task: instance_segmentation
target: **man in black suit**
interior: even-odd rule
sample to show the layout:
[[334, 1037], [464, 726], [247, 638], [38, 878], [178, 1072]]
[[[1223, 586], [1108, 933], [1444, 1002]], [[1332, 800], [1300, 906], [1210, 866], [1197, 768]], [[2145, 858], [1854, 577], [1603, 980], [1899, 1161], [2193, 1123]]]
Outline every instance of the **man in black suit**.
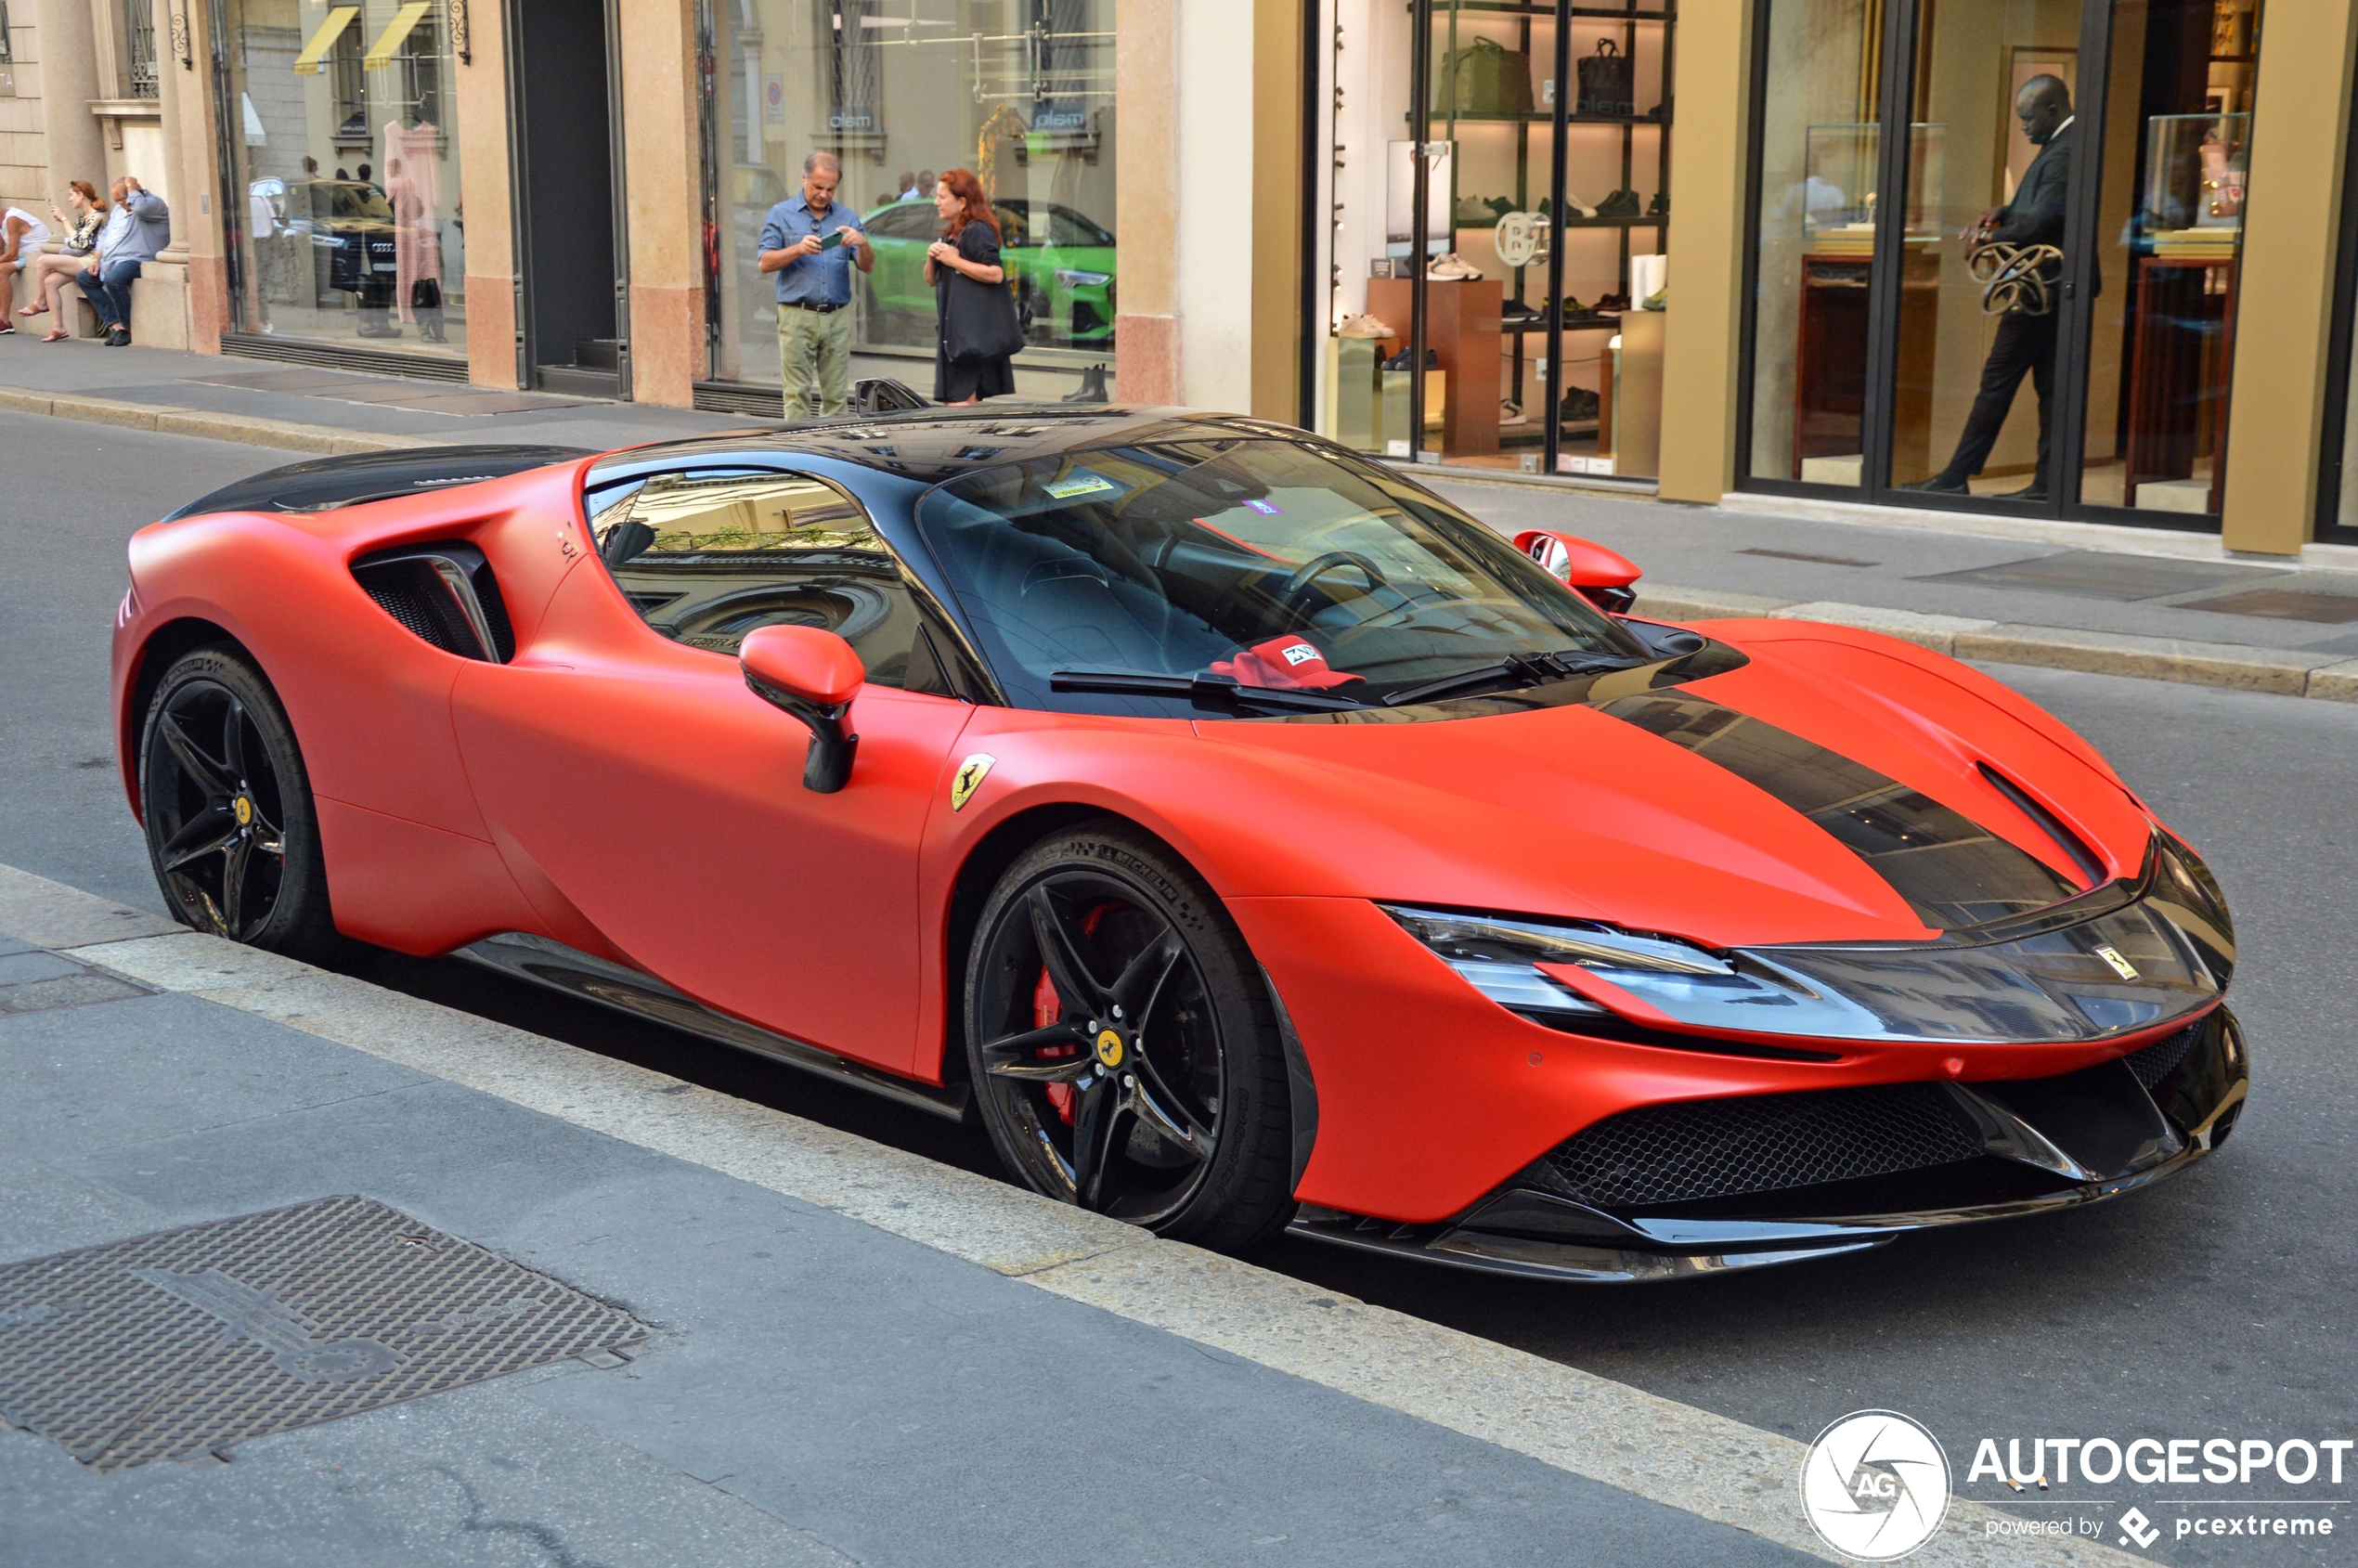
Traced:
[[[2038, 459], [2034, 481], [2028, 488], [1992, 499], [2043, 503], [2048, 496], [2053, 395], [2058, 314], [2053, 307], [2039, 315], [2017, 309], [2002, 315], [1983, 372], [1979, 390], [1952, 458], [1939, 474], [1899, 488], [1938, 494], [1967, 494], [1969, 478], [1979, 472], [2000, 435], [2023, 377], [2029, 374], [2039, 401]], [[2063, 245], [2066, 225], [2073, 115], [2068, 88], [2058, 77], [2043, 73], [2024, 84], [2014, 107], [2027, 138], [2041, 149], [2009, 204], [1983, 213], [1959, 238], [2015, 246]], [[2056, 285], [2060, 267], [2053, 264], [2040, 272], [2051, 290]]]

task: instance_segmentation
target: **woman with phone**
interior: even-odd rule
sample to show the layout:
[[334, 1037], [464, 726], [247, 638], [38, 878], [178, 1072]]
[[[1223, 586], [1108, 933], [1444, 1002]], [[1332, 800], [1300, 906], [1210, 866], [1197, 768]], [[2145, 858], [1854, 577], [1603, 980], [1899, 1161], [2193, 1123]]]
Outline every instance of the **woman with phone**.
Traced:
[[23, 318], [49, 313], [53, 317], [53, 329], [39, 341], [45, 343], [61, 342], [70, 335], [64, 330], [61, 292], [86, 265], [107, 215], [106, 202], [94, 185], [87, 180], [70, 181], [68, 199], [74, 215], [71, 218], [52, 205], [52, 215], [65, 231], [62, 253], [30, 258], [36, 302], [17, 312]]
[[971, 406], [983, 397], [1015, 393], [1011, 356], [1022, 344], [1022, 331], [1001, 258], [1002, 238], [998, 221], [975, 173], [959, 167], [939, 176], [933, 201], [944, 226], [941, 237], [928, 247], [925, 276], [936, 289], [939, 317], [936, 398], [943, 404]]

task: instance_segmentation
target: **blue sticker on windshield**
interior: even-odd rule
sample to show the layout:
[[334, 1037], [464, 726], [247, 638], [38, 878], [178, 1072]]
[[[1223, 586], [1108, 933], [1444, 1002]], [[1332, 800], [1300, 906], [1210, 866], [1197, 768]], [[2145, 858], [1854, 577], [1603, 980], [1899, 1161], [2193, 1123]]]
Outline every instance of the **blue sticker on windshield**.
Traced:
[[1265, 515], [1278, 515], [1282, 513], [1282, 508], [1270, 501], [1260, 499], [1249, 499], [1244, 504], [1247, 508]]
[[1048, 483], [1042, 487], [1050, 496], [1061, 499], [1099, 493], [1117, 493], [1123, 487], [1099, 475], [1084, 472], [1077, 473], [1062, 480]]

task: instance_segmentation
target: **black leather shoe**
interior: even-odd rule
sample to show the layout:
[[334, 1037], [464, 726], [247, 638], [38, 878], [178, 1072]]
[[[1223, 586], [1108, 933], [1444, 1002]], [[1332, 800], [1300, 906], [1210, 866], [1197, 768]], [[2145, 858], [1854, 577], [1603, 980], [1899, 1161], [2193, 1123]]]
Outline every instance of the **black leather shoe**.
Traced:
[[107, 341], [107, 346], [129, 346], [132, 341], [128, 329], [117, 327], [110, 330]]
[[2015, 492], [1992, 495], [1984, 499], [1997, 501], [2042, 504], [2050, 499], [2046, 490], [2042, 486], [2034, 485]]
[[1948, 495], [1966, 495], [1970, 493], [1968, 485], [1962, 481], [1950, 481], [1940, 474], [1924, 480], [1901, 485], [1896, 487], [1903, 491]]

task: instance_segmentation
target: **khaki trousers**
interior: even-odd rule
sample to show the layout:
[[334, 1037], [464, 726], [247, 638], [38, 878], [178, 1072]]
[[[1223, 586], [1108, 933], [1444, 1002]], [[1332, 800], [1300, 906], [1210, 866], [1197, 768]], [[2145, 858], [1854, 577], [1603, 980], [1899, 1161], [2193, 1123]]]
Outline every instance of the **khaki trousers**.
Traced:
[[823, 313], [782, 304], [777, 312], [784, 419], [805, 419], [808, 395], [814, 385], [820, 396], [823, 416], [847, 413], [852, 310], [848, 306]]

